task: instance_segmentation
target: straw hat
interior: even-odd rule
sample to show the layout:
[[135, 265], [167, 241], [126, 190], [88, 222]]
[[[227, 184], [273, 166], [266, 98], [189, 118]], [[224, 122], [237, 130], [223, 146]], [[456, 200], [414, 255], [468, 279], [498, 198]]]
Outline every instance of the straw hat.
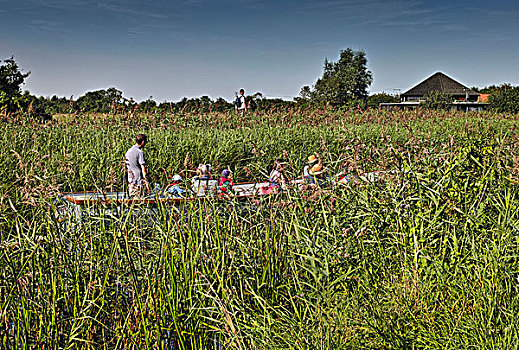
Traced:
[[308, 163], [311, 165], [315, 164], [318, 160], [316, 156], [314, 155], [310, 155], [308, 158]]
[[320, 164], [316, 164], [310, 168], [308, 172], [311, 175], [318, 175], [324, 173], [327, 169], [321, 166], [323, 165]]

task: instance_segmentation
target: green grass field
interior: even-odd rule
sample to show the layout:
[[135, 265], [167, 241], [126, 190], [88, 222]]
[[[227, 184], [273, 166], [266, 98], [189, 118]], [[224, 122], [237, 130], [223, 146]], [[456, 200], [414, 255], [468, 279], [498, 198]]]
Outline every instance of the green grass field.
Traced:
[[[4, 120], [0, 125], [2, 148], [0, 155], [0, 343], [2, 348], [178, 349], [209, 348], [267, 349], [434, 348], [457, 349], [476, 348], [509, 349], [518, 347], [519, 281], [519, 190], [518, 116], [482, 113], [297, 110], [247, 115], [244, 121], [231, 114], [122, 116], [61, 116], [58, 121], [44, 124], [25, 119]], [[333, 175], [344, 169], [358, 176], [371, 171], [396, 170], [375, 183], [359, 182], [329, 190], [288, 191], [260, 199], [245, 207], [232, 201], [222, 204], [189, 205], [152, 222], [137, 215], [107, 218], [94, 215], [83, 220], [81, 227], [61, 226], [56, 222], [54, 198], [61, 192], [91, 190], [122, 190], [125, 185], [124, 154], [140, 131], [150, 136], [145, 151], [151, 181], [164, 185], [174, 172], [190, 177], [200, 162], [211, 163], [217, 172], [230, 165], [237, 181], [265, 180], [275, 158], [285, 155], [290, 160], [289, 175], [298, 178], [309, 154], [318, 152]]]

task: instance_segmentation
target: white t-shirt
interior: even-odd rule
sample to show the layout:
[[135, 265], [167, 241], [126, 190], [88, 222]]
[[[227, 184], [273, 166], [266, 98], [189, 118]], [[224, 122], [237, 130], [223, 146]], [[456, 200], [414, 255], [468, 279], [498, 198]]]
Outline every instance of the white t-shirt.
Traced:
[[239, 108], [237, 109], [245, 109], [245, 105], [246, 101], [245, 102], [245, 97], [244, 95], [240, 95], [240, 101], [241, 103]]
[[269, 178], [269, 180], [272, 182], [280, 182], [282, 178], [282, 173], [275, 169], [270, 173]]
[[307, 165], [303, 168], [303, 176], [305, 179], [308, 175], [309, 177], [309, 172], [308, 172], [310, 167], [311, 166]]

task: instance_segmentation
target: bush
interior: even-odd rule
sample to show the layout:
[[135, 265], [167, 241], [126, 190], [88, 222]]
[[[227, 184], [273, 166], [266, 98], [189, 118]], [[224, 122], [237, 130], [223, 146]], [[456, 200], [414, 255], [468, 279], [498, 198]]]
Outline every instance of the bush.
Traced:
[[438, 91], [432, 91], [424, 96], [425, 100], [421, 102], [421, 106], [428, 109], [441, 110], [446, 110], [450, 109], [453, 101], [453, 97], [449, 94], [444, 92]]
[[396, 103], [400, 102], [400, 100], [398, 96], [391, 95], [386, 93], [378, 93], [369, 96], [367, 102], [367, 106], [373, 108], [379, 108], [380, 103]]
[[502, 113], [519, 113], [519, 86], [517, 87], [513, 87], [509, 89], [503, 90], [494, 94], [489, 97], [489, 106], [491, 110]]

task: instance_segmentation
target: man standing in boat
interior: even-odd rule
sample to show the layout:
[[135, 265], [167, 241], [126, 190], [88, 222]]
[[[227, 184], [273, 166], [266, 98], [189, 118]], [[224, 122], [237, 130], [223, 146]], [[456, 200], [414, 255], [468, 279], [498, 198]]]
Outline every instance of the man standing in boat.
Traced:
[[131, 147], [126, 153], [126, 165], [128, 172], [128, 192], [130, 197], [140, 196], [142, 192], [142, 185], [144, 184], [148, 192], [150, 192], [149, 185], [146, 176], [146, 172], [143, 148], [147, 142], [147, 137], [143, 134], [138, 134], [136, 137], [136, 144]]

